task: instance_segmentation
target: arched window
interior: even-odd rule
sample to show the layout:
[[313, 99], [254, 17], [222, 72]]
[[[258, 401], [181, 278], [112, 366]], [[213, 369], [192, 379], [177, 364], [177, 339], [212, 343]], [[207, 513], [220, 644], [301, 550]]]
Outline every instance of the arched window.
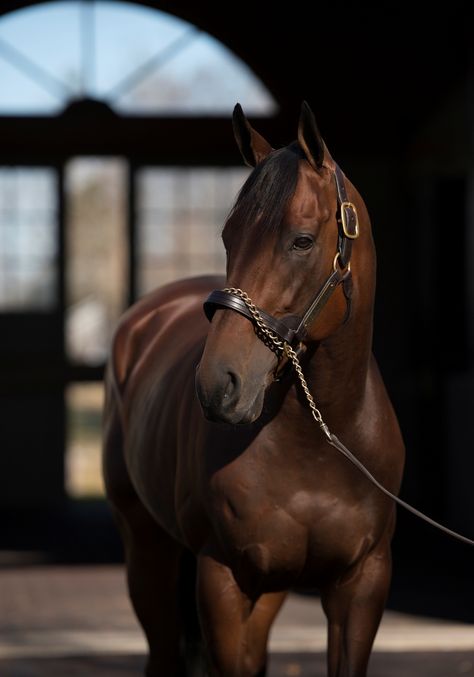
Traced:
[[16, 11], [0, 20], [0, 114], [59, 113], [70, 102], [84, 97], [106, 102], [116, 112], [127, 114], [217, 115], [228, 114], [237, 100], [253, 115], [269, 115], [276, 111], [276, 103], [269, 92], [246, 65], [219, 41], [189, 23], [160, 11], [125, 2], [98, 0], [93, 3], [74, 1], [50, 2]]

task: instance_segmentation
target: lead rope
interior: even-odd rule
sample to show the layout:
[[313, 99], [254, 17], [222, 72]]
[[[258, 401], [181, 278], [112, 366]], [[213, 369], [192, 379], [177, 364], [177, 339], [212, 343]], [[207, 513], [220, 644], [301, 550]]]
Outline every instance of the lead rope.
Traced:
[[231, 287], [223, 290], [241, 298], [251, 314], [259, 331], [266, 339], [266, 344], [273, 348], [280, 357], [283, 353], [292, 363], [308, 402], [313, 418], [323, 431], [327, 442], [341, 453], [371, 482], [384, 494], [413, 514], [443, 532], [469, 545], [474, 545], [474, 541], [456, 532], [437, 522], [398, 497], [383, 486], [370, 472], [363, 464], [329, 429], [323, 419], [320, 411], [317, 407], [313, 397], [310, 392], [297, 355], [291, 346], [286, 342], [280, 339], [266, 327], [258, 309], [247, 294], [240, 289]]

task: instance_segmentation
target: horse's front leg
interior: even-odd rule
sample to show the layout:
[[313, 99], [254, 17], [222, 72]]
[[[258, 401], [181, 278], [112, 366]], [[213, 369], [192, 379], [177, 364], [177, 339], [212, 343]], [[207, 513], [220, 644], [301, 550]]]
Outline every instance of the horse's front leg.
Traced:
[[382, 616], [391, 580], [391, 556], [388, 538], [342, 577], [322, 590], [322, 604], [328, 620], [328, 677], [365, 677], [374, 639]]
[[267, 653], [267, 644], [270, 627], [286, 596], [286, 592], [264, 594], [253, 600], [243, 593], [236, 582], [230, 569], [208, 553], [198, 557], [197, 595], [200, 620], [209, 660], [211, 675], [215, 677], [264, 677], [266, 673]]

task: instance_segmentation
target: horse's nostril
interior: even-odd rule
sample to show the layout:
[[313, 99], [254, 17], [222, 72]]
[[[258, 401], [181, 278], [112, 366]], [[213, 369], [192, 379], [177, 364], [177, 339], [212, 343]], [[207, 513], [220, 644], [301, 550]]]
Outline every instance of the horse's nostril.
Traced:
[[227, 374], [228, 378], [224, 393], [224, 399], [227, 400], [238, 397], [240, 389], [240, 380], [238, 376], [234, 373], [229, 371]]

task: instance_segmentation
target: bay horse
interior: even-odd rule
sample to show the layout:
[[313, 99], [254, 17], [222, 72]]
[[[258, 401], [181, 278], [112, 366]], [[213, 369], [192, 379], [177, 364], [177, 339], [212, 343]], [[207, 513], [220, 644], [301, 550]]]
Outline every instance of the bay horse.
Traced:
[[368, 213], [362, 198], [328, 153], [308, 104], [302, 106], [297, 141], [276, 151], [250, 124], [238, 104], [234, 112], [234, 133], [243, 158], [253, 169], [238, 196], [222, 231], [227, 255], [227, 278], [205, 277], [175, 282], [149, 294], [127, 311], [116, 330], [106, 376], [104, 471], [106, 490], [123, 538], [130, 596], [150, 647], [145, 675], [167, 677], [187, 674], [183, 655], [180, 565], [185, 553], [191, 552], [196, 562], [195, 596], [209, 674], [220, 677], [254, 677], [266, 674], [268, 632], [289, 590], [318, 590], [328, 622], [327, 664], [329, 677], [364, 677], [392, 575], [390, 546], [395, 524], [395, 505], [327, 442], [292, 367], [290, 345], [326, 423], [388, 490], [399, 492], [405, 451], [398, 423], [371, 350], [375, 277], [375, 254]]

